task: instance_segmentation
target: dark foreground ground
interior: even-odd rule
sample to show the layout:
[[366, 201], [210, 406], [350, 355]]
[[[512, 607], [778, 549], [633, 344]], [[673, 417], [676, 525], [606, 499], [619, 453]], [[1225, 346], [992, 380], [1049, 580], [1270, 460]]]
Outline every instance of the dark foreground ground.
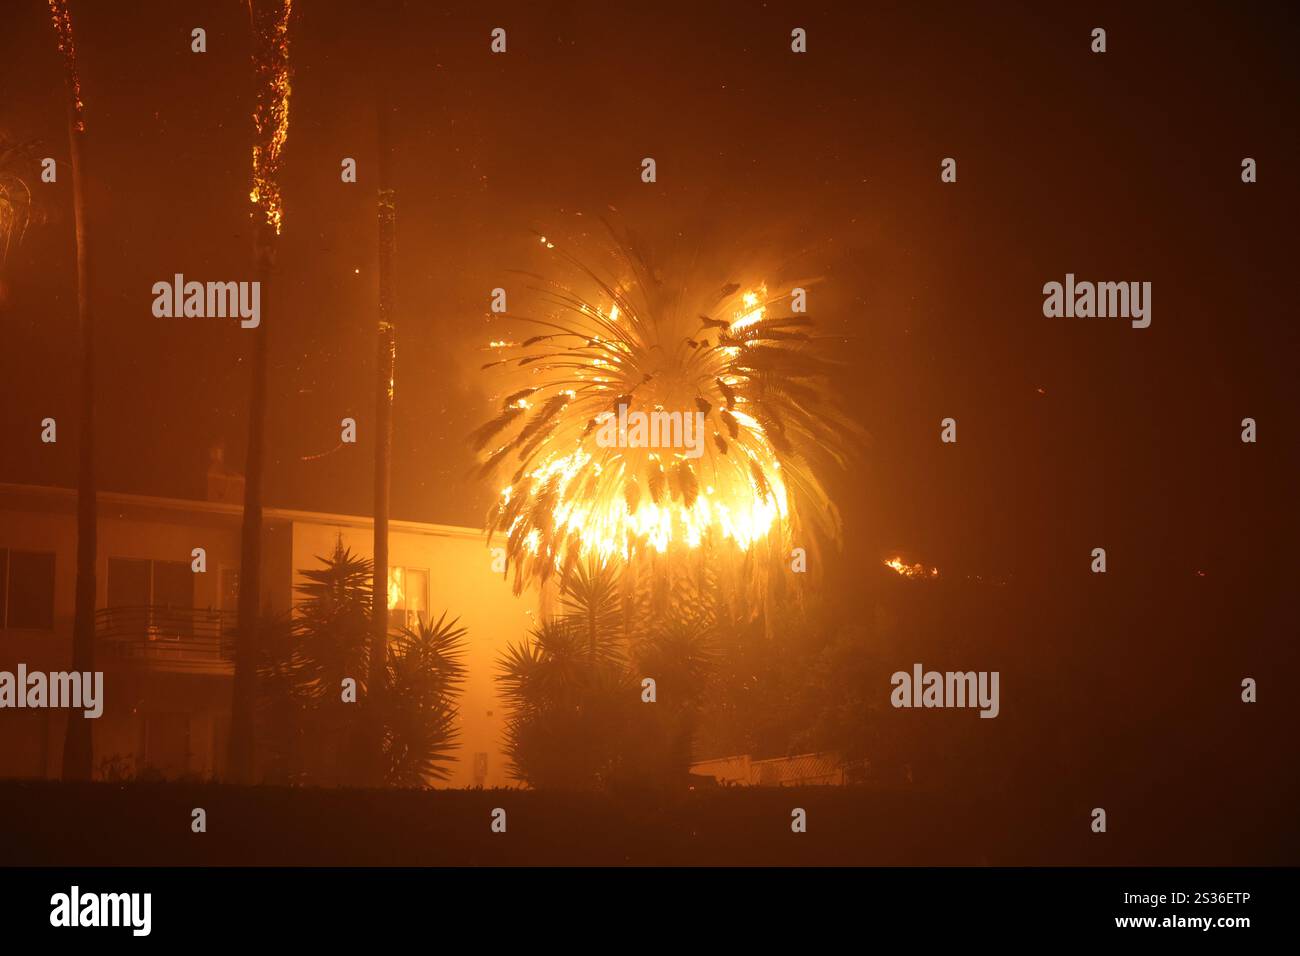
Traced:
[[[1157, 800], [1145, 786], [1108, 795], [1109, 832], [1095, 835], [1088, 828], [1092, 803], [1048, 781], [1036, 792], [956, 798], [942, 793], [882, 792], [849, 788], [732, 789], [672, 796], [560, 794], [511, 790], [424, 792], [252, 789], [216, 785], [0, 783], [0, 865], [871, 865], [1293, 865], [1300, 861], [1300, 830], [1296, 822], [1297, 793], [1293, 781], [1257, 779], [1244, 767], [1245, 778], [1184, 787], [1179, 801]], [[807, 810], [807, 833], [791, 833], [791, 810], [797, 806]], [[207, 811], [207, 833], [191, 832], [191, 810], [199, 806]], [[507, 812], [507, 833], [491, 833], [490, 816], [498, 806]]]

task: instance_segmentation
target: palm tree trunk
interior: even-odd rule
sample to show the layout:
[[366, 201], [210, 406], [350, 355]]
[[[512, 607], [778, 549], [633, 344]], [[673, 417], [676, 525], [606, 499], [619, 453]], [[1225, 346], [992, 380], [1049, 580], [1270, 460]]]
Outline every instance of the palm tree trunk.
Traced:
[[[94, 431], [94, 330], [92, 301], [92, 265], [89, 242], [90, 231], [85, 198], [84, 125], [71, 18], [65, 0], [50, 0], [50, 9], [64, 62], [77, 255], [78, 309], [80, 340], [80, 398], [76, 576], [72, 656], [73, 671], [94, 672], [94, 617], [96, 598], [97, 513], [93, 439]], [[92, 722], [71, 711], [67, 721], [62, 761], [62, 775], [65, 780], [89, 780], [93, 772]]]
[[390, 105], [386, 97], [381, 101], [378, 115], [379, 175], [378, 203], [379, 249], [379, 309], [376, 387], [376, 442], [374, 484], [374, 577], [368, 693], [371, 717], [369, 748], [373, 763], [370, 783], [375, 786], [383, 783], [382, 759], [383, 721], [386, 702], [388, 623], [388, 534], [391, 479], [392, 409], [394, 397], [395, 349], [393, 261], [395, 252], [395, 192], [391, 183]]
[[[238, 618], [230, 736], [229, 775], [233, 782], [247, 784], [253, 782], [256, 691], [256, 662], [260, 642], [258, 629], [260, 621], [264, 459], [268, 352], [267, 324], [263, 323], [251, 331], [254, 337], [251, 367], [249, 424], [241, 537], [241, 555], [238, 590]], [[275, 241], [272, 237], [260, 236], [256, 253], [256, 275], [264, 290], [273, 271]]]
[[[255, 760], [255, 713], [257, 694], [257, 663], [260, 641], [263, 488], [268, 362], [268, 329], [274, 318], [253, 328], [248, 443], [245, 470], [245, 489], [241, 541], [235, 671], [233, 683], [228, 776], [234, 783], [253, 783]], [[289, 91], [288, 28], [293, 0], [259, 3], [249, 2], [254, 45], [254, 68], [259, 81], [254, 115], [253, 209], [255, 274], [262, 291], [263, 306], [273, 302], [273, 277], [282, 213], [278, 182], [280, 154], [287, 136]]]

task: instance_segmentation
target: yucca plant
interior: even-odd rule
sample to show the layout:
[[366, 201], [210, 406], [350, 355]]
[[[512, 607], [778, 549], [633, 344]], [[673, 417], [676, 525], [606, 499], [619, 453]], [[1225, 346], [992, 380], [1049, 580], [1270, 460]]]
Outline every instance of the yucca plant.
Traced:
[[[667, 599], [664, 613], [654, 613], [651, 578], [626, 593], [614, 568], [583, 563], [565, 582], [561, 594], [563, 614], [543, 622], [522, 642], [509, 646], [499, 662], [498, 684], [510, 710], [505, 738], [515, 777], [535, 787], [588, 788], [658, 785], [685, 778], [691, 758], [696, 713], [712, 668], [712, 622], [716, 604], [689, 587]], [[654, 678], [659, 696], [652, 706], [642, 699], [644, 677]]]
[[[294, 588], [300, 599], [293, 625], [294, 653], [291, 668], [308, 708], [303, 762], [308, 776], [317, 783], [361, 783], [370, 764], [361, 736], [361, 708], [365, 706], [368, 671], [368, 637], [372, 582], [372, 561], [354, 554], [337, 539], [331, 556], [317, 558], [323, 566], [299, 571], [306, 580]], [[356, 681], [358, 703], [343, 702], [341, 690], [345, 679]]]
[[611, 661], [619, 652], [624, 626], [619, 576], [615, 567], [610, 565], [602, 566], [593, 560], [579, 563], [562, 583], [560, 595], [563, 616], [569, 627], [586, 640], [588, 655], [594, 660], [601, 657]]
[[511, 712], [506, 726], [506, 751], [513, 765], [512, 776], [535, 787], [587, 789], [602, 785], [618, 761], [619, 750], [625, 743], [630, 711], [637, 704], [636, 685], [625, 666], [616, 630], [601, 630], [592, 635], [584, 631], [584, 621], [566, 617], [545, 621], [518, 644], [509, 645], [499, 661], [498, 684]]
[[323, 567], [299, 571], [306, 581], [294, 588], [302, 600], [298, 603], [295, 624], [302, 679], [309, 695], [315, 699], [339, 699], [339, 689], [344, 678], [356, 679], [359, 693], [365, 693], [368, 671], [367, 627], [370, 620], [373, 564], [370, 559], [355, 555], [338, 540], [330, 557], [317, 557]]
[[[374, 784], [372, 766], [382, 767], [382, 784], [419, 788], [447, 778], [455, 758], [457, 704], [467, 674], [464, 662], [466, 629], [445, 614], [391, 634], [384, 672], [385, 690], [381, 705], [372, 701], [369, 663], [373, 581], [371, 560], [354, 555], [339, 538], [331, 555], [319, 558], [321, 567], [299, 571], [305, 580], [295, 588], [301, 599], [291, 624], [281, 628], [278, 621], [264, 622], [259, 681], [262, 721], [259, 739], [268, 777], [285, 782]], [[357, 682], [357, 703], [343, 703], [340, 688], [347, 677]], [[379, 740], [366, 732], [367, 726], [378, 726]]]

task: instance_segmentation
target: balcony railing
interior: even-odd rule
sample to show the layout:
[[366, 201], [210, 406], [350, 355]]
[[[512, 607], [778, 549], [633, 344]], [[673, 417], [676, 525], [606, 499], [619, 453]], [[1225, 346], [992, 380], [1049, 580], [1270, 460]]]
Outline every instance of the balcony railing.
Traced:
[[113, 658], [138, 662], [166, 670], [232, 672], [234, 656], [234, 615], [214, 609], [180, 608], [157, 606], [104, 608], [96, 611], [96, 634], [98, 647]]

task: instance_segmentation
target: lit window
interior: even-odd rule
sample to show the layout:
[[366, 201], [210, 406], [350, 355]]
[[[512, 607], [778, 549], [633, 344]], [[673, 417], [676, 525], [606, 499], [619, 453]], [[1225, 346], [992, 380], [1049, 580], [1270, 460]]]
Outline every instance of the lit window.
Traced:
[[422, 618], [427, 618], [428, 602], [429, 571], [425, 569], [398, 567], [390, 567], [389, 572], [389, 594], [388, 599], [390, 628], [416, 628]]

